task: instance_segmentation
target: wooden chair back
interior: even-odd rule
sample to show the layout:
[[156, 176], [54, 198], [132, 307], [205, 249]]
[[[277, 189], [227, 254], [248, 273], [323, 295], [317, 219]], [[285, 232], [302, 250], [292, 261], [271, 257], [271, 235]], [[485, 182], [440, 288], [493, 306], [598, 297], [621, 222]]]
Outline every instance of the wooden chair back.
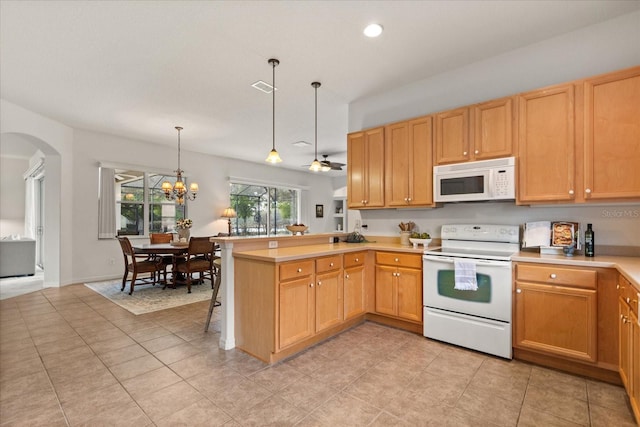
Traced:
[[129, 239], [127, 237], [119, 236], [117, 238], [121, 246], [125, 259], [125, 263], [129, 263], [128, 257], [132, 257], [133, 259], [134, 253], [134, 252], [131, 244]]
[[189, 243], [188, 252], [189, 256], [205, 255], [209, 256], [213, 256], [214, 247], [214, 243], [210, 241], [210, 237], [191, 237]]
[[150, 243], [153, 244], [166, 243], [170, 243], [172, 240], [173, 236], [172, 234], [164, 233], [151, 233], [150, 236]]

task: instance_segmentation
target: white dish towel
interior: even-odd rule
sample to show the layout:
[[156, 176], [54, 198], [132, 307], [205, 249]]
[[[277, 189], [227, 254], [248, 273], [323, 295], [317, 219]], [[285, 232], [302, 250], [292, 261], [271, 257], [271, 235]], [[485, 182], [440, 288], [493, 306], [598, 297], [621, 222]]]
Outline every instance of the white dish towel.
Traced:
[[465, 259], [454, 258], [455, 280], [454, 289], [459, 290], [464, 290], [477, 291], [478, 287], [476, 275], [476, 265], [474, 261]]

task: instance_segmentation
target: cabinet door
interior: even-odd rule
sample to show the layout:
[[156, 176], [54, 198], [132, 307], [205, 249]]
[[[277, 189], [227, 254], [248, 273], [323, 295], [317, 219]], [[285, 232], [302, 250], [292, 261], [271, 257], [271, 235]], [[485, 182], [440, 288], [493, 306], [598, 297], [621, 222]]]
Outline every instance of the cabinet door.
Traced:
[[593, 79], [587, 80], [584, 84], [585, 103], [584, 108], [585, 119], [584, 124], [585, 149], [584, 156], [584, 197], [588, 199], [640, 198], [640, 124], [640, 66], [635, 68]]
[[513, 153], [513, 137], [514, 133], [513, 118], [513, 103], [512, 98], [504, 98], [475, 105], [472, 110], [474, 119], [473, 146], [473, 156], [475, 160], [482, 160], [486, 159], [511, 156]]
[[314, 285], [312, 276], [280, 283], [279, 288], [279, 350], [313, 335], [315, 330], [314, 323]]
[[348, 159], [348, 184], [347, 188], [348, 194], [348, 208], [359, 208], [365, 206], [364, 202], [366, 197], [365, 188], [365, 181], [366, 177], [365, 168], [365, 132], [358, 132], [348, 135], [348, 151], [347, 155]]
[[619, 334], [619, 372], [624, 386], [628, 393], [631, 394], [630, 380], [631, 366], [631, 351], [632, 329], [630, 321], [630, 311], [629, 307], [623, 298], [619, 298], [619, 311], [620, 315]]
[[348, 178], [347, 187], [349, 208], [380, 207], [384, 206], [384, 127], [373, 129], [348, 135]]
[[422, 305], [422, 274], [420, 270], [402, 268], [398, 268], [396, 277], [397, 283], [397, 316], [414, 321], [421, 321], [423, 312]]
[[519, 96], [519, 128], [518, 149], [519, 153], [517, 202], [561, 201], [574, 199], [575, 159], [574, 104], [574, 86], [570, 84], [526, 93]]
[[435, 160], [436, 164], [442, 164], [469, 161], [469, 109], [465, 107], [441, 113], [436, 115], [435, 145]]
[[375, 302], [376, 312], [383, 314], [393, 315], [397, 315], [397, 311], [396, 294], [397, 296], [395, 276], [398, 268], [386, 266], [377, 266], [376, 268], [375, 295]]
[[409, 178], [408, 182], [409, 188], [409, 201], [411, 206], [433, 206], [433, 155], [432, 132], [432, 119], [431, 116], [409, 121], [409, 134], [411, 143], [411, 147], [409, 161]]
[[550, 353], [569, 358], [595, 362], [597, 357], [597, 299], [595, 290], [564, 287], [520, 282], [516, 282], [516, 328], [515, 345], [522, 348], [526, 348], [546, 353]]
[[366, 131], [366, 192], [365, 203], [366, 207], [383, 207], [385, 202], [384, 197], [384, 128], [380, 127]]
[[333, 326], [342, 322], [343, 316], [343, 300], [342, 271], [338, 270], [323, 274], [316, 275], [316, 293], [315, 297], [316, 301], [315, 312], [315, 332], [319, 332], [329, 327]]
[[344, 284], [344, 319], [346, 320], [359, 315], [365, 313], [365, 294], [364, 271], [364, 266], [358, 266], [345, 269]]
[[631, 363], [630, 370], [631, 394], [630, 392], [631, 403], [637, 420], [640, 421], [640, 324], [638, 324], [638, 317], [632, 312], [630, 315], [630, 322], [632, 331], [631, 334], [631, 342], [630, 351]]
[[385, 143], [385, 181], [386, 187], [385, 192], [386, 206], [406, 206], [409, 202], [409, 166], [411, 159], [411, 146], [409, 136], [409, 127], [407, 122], [397, 123], [386, 127]]

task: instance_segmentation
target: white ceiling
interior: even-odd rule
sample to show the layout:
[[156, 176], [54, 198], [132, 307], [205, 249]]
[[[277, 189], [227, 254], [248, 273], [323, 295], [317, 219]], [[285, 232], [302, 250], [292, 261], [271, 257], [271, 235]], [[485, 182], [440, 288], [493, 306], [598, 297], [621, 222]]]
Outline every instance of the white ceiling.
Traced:
[[[0, 90], [4, 99], [75, 128], [95, 131], [176, 147], [176, 124], [184, 127], [181, 140], [183, 149], [263, 163], [272, 143], [272, 97], [249, 86], [258, 80], [272, 82], [272, 70], [267, 59], [274, 57], [282, 62], [276, 69], [276, 147], [285, 161], [280, 166], [297, 169], [313, 160], [313, 146], [298, 148], [291, 143], [302, 140], [314, 143], [314, 94], [311, 82], [317, 80], [323, 84], [318, 90], [318, 155], [329, 153], [334, 161], [345, 161], [348, 103], [567, 32], [639, 9], [640, 1], [194, 1], [0, 1]], [[361, 34], [365, 24], [378, 21], [386, 29], [380, 38], [370, 40]]]

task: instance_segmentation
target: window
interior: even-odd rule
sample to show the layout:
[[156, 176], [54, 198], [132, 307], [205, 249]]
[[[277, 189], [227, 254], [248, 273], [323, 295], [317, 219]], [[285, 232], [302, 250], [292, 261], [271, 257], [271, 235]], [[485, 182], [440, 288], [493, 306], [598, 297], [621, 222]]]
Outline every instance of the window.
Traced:
[[172, 176], [149, 172], [120, 169], [114, 169], [113, 179], [115, 194], [115, 235], [135, 235], [146, 236], [152, 233], [173, 232], [177, 220], [186, 217], [186, 205], [178, 205], [172, 200], [167, 200], [161, 188], [162, 182], [166, 180], [174, 183], [176, 178]]
[[231, 183], [230, 204], [236, 212], [237, 217], [232, 219], [233, 235], [265, 236], [289, 233], [284, 226], [298, 222], [299, 216], [300, 190], [296, 189], [253, 184]]

